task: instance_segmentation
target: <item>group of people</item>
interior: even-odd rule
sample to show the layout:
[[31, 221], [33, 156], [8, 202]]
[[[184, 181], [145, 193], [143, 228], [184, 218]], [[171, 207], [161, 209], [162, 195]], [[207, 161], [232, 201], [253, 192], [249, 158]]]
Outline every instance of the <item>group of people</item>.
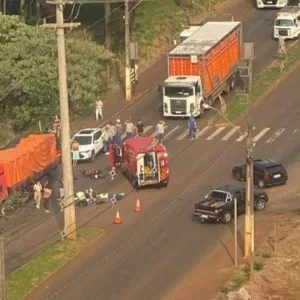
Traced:
[[50, 198], [52, 194], [52, 190], [48, 182], [46, 182], [42, 185], [40, 181], [37, 181], [35, 185], [33, 187], [34, 194], [34, 198], [35, 204], [37, 209], [40, 209], [41, 201], [43, 201], [44, 207], [45, 212], [48, 213], [50, 212], [48, 204]]

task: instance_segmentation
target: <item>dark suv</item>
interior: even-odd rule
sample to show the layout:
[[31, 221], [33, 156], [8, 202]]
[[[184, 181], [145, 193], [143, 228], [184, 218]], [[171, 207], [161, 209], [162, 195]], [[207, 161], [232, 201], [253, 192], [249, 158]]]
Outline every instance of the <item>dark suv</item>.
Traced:
[[[285, 184], [288, 179], [288, 174], [286, 168], [282, 164], [271, 159], [263, 158], [265, 159], [257, 159], [253, 161], [253, 166], [254, 184], [262, 188], [267, 187]], [[232, 172], [233, 175], [237, 180], [244, 181], [246, 180], [246, 165], [237, 166], [233, 167]]]

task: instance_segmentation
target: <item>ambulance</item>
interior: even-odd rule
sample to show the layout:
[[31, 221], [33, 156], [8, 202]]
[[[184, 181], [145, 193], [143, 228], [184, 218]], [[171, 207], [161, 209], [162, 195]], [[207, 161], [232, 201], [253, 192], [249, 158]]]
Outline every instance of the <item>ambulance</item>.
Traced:
[[123, 173], [129, 180], [136, 189], [144, 186], [160, 186], [167, 187], [169, 180], [169, 164], [168, 155], [165, 147], [157, 142], [153, 137], [136, 137], [125, 140], [123, 148], [116, 144], [109, 145], [109, 156], [111, 167], [117, 170], [121, 170]]

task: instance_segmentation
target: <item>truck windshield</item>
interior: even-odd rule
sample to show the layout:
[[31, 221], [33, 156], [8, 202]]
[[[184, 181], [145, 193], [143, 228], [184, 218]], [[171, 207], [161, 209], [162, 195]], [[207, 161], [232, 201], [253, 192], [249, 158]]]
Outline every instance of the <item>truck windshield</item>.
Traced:
[[275, 22], [275, 26], [287, 27], [291, 27], [295, 25], [294, 24], [293, 20], [285, 19], [277, 19]]
[[75, 136], [76, 141], [80, 144], [78, 145], [90, 145], [92, 142], [92, 137], [90, 136]]
[[170, 97], [174, 96], [179, 97], [190, 96], [194, 94], [193, 88], [189, 87], [165, 87], [165, 95]]

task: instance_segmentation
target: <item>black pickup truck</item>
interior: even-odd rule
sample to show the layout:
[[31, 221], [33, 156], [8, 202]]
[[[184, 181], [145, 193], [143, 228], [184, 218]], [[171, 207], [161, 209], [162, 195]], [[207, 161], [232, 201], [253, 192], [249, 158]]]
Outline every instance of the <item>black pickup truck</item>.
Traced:
[[[205, 197], [205, 200], [200, 201], [195, 204], [195, 208], [193, 216], [199, 217], [201, 221], [207, 221], [211, 220], [220, 221], [225, 224], [228, 224], [233, 219], [234, 215], [234, 199], [237, 198], [237, 213], [241, 214], [245, 212], [246, 202], [246, 188], [232, 185], [226, 185], [213, 190]], [[268, 201], [268, 196], [266, 192], [259, 189], [254, 189], [254, 208], [256, 211], [260, 211], [264, 210]]]

